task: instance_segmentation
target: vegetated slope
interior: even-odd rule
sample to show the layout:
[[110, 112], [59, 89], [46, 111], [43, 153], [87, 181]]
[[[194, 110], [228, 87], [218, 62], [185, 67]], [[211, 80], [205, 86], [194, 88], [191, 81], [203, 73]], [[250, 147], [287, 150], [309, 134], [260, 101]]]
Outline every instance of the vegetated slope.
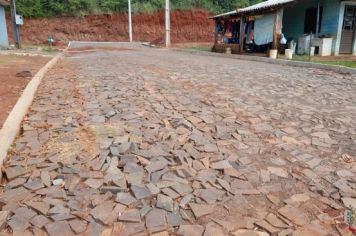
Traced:
[[[23, 44], [46, 44], [48, 36], [52, 36], [58, 45], [67, 44], [70, 40], [93, 41], [128, 41], [128, 21], [127, 14], [115, 14], [113, 15], [96, 15], [81, 17], [56, 17], [25, 19], [24, 25], [21, 28], [21, 38]], [[196, 10], [192, 11], [171, 11], [171, 37], [172, 43], [197, 42], [212, 42], [213, 38], [214, 24], [212, 20], [208, 19], [212, 14], [202, 10]], [[146, 13], [133, 15], [133, 36], [135, 41], [155, 42], [155, 44], [163, 43], [165, 32], [165, 20], [163, 11], [158, 11], [152, 14]], [[12, 32], [11, 24], [8, 24], [9, 35], [12, 37]]]

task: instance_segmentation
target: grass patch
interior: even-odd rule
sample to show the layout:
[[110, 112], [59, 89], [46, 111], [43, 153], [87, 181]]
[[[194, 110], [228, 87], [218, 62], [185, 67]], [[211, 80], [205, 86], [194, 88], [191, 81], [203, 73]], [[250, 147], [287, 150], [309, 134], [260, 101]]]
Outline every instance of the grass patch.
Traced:
[[317, 63], [329, 65], [335, 65], [348, 67], [352, 68], [356, 68], [356, 60], [342, 60], [344, 59], [336, 60], [324, 60], [317, 57], [311, 57], [310, 59], [308, 55], [294, 55], [292, 60], [299, 61], [312, 62]]
[[331, 65], [335, 65], [344, 66], [352, 68], [356, 68], [356, 60], [349, 61], [343, 60], [339, 60], [337, 61], [319, 61], [319, 63]]
[[211, 52], [211, 48], [209, 47], [193, 47], [189, 49], [195, 51], [200, 51]]

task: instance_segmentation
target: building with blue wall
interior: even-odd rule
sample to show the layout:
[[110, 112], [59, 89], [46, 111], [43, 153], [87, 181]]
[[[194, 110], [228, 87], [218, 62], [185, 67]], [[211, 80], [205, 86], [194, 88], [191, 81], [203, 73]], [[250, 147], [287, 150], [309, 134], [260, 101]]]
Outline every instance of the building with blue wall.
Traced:
[[[288, 38], [292, 38], [297, 41], [299, 37], [309, 33], [317, 34], [319, 36], [331, 37], [333, 39], [332, 48], [332, 52], [334, 55], [338, 55], [342, 53], [351, 53], [356, 54], [356, 39], [355, 35], [356, 21], [356, 0], [351, 1], [329, 0], [307, 0], [284, 8], [283, 27], [283, 33]], [[318, 32], [307, 32], [305, 28], [311, 28], [305, 25], [309, 23], [307, 19], [308, 17], [313, 16], [312, 9], [317, 10], [319, 4], [319, 23]]]
[[4, 7], [8, 5], [9, 5], [8, 1], [2, 0], [0, 0], [0, 47], [8, 47], [9, 43], [8, 42], [8, 37], [6, 23], [5, 11]]
[[[351, 54], [356, 55], [356, 0], [268, 0], [251, 6], [233, 11], [217, 15], [211, 18], [215, 19], [216, 25], [220, 22], [235, 20], [239, 21], [242, 26], [246, 26], [246, 22], [253, 21], [257, 26], [262, 24], [256, 24], [263, 21], [266, 22], [266, 19], [274, 17], [275, 20], [269, 23], [269, 42], [272, 42], [272, 34], [273, 36], [273, 46], [274, 48], [281, 33], [288, 39], [297, 42], [301, 46], [304, 38], [308, 38], [310, 34], [313, 38], [311, 45], [315, 47], [318, 51], [326, 45], [328, 46], [328, 55]], [[259, 26], [254, 29], [254, 36], [255, 40], [262, 37], [259, 32], [267, 35], [265, 26], [263, 33]], [[240, 51], [244, 46], [240, 44]], [[215, 45], [217, 42], [217, 37], [215, 37]], [[310, 45], [310, 43], [305, 43], [304, 45]], [[282, 21], [279, 20], [282, 14]], [[242, 35], [242, 39], [247, 38]], [[308, 46], [304, 48], [309, 50]], [[239, 41], [244, 42], [244, 40]]]

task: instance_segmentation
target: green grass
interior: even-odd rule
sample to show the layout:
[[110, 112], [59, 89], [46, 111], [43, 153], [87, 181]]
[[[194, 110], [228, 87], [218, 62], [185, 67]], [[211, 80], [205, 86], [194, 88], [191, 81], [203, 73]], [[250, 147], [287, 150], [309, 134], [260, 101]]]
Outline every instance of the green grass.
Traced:
[[194, 47], [190, 48], [191, 50], [196, 51], [204, 51], [211, 52], [211, 48], [209, 47]]
[[326, 61], [318, 59], [320, 58], [314, 57], [309, 58], [309, 56], [307, 55], [294, 55], [292, 60], [299, 61], [313, 62], [317, 63], [331, 65], [346, 66], [344, 67], [356, 68], [356, 59], [354, 60], [341, 60], [343, 59], [337, 60], [332, 60]]
[[339, 60], [337, 61], [320, 61], [318, 62], [324, 64], [335, 65], [344, 66], [352, 68], [356, 68], [356, 60], [348, 61], [343, 60]]

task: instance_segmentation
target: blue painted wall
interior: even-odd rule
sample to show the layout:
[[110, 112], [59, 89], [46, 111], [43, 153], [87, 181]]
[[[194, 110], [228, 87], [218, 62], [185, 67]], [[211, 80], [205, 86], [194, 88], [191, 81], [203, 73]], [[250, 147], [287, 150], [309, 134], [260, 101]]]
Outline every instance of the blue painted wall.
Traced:
[[[307, 8], [316, 7], [318, 0], [309, 0], [291, 7], [286, 8], [284, 9], [283, 26], [283, 32], [288, 39], [290, 37], [296, 40], [304, 34], [304, 26], [305, 12]], [[336, 38], [337, 34], [340, 8], [341, 4], [338, 0], [319, 0], [320, 4], [323, 8], [323, 13], [322, 18], [321, 29], [320, 34], [329, 35], [333, 38], [333, 51], [335, 50]]]
[[8, 37], [6, 25], [5, 11], [3, 7], [3, 6], [0, 5], [0, 47], [8, 47]]

